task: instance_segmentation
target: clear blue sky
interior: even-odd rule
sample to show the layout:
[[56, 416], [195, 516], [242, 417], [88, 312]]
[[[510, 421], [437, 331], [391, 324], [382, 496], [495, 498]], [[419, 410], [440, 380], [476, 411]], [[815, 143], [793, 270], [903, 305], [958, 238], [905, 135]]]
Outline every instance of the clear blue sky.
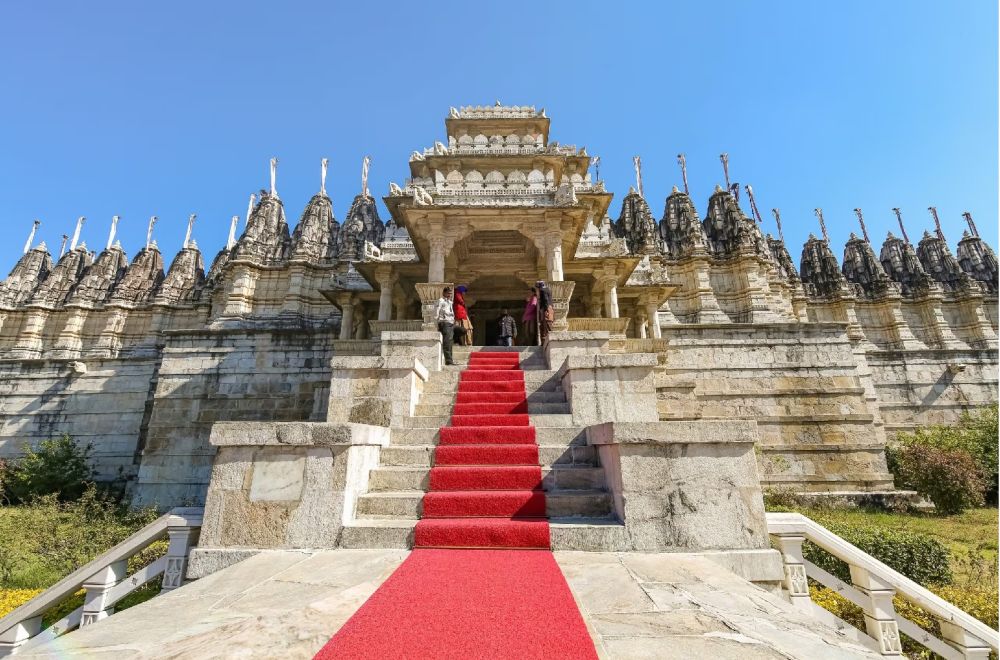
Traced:
[[997, 4], [989, 0], [935, 1], [574, 3], [198, 2], [8, 2], [0, 32], [4, 65], [0, 78], [0, 195], [3, 199], [0, 277], [15, 263], [33, 218], [44, 221], [39, 235], [54, 253], [79, 214], [89, 218], [82, 236], [91, 248], [103, 248], [112, 214], [122, 215], [119, 235], [130, 257], [142, 246], [148, 216], [160, 216], [155, 235], [168, 260], [180, 246], [189, 212], [199, 214], [194, 236], [209, 260], [225, 241], [230, 215], [245, 213], [248, 194], [267, 185], [267, 158], [280, 157], [278, 187], [292, 226], [318, 185], [319, 159], [332, 160], [328, 188], [340, 221], [358, 190], [362, 155], [374, 156], [370, 187], [378, 195], [386, 194], [389, 180], [403, 183], [409, 152], [443, 139], [448, 106], [501, 102], [545, 107], [552, 120], [551, 140], [582, 145], [602, 158], [601, 175], [614, 193], [613, 218], [633, 178], [631, 156], [642, 155], [646, 197], [658, 217], [672, 185], [681, 185], [675, 154], [686, 152], [693, 196], [701, 213], [722, 174], [718, 154], [729, 152], [732, 180], [754, 185], [768, 231], [775, 232], [769, 208], [780, 207], [791, 254], [797, 262], [807, 234], [818, 231], [812, 208], [823, 207], [838, 258], [861, 206], [876, 246], [896, 223], [890, 207], [901, 206], [912, 239], [931, 225], [926, 207], [936, 204], [953, 249], [964, 227], [960, 212], [970, 210], [990, 245], [997, 246]]

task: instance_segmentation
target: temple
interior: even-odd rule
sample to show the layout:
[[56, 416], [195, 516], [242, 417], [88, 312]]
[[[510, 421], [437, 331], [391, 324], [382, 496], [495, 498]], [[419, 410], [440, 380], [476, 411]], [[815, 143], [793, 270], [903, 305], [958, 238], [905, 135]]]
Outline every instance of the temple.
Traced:
[[[451, 108], [442, 141], [411, 153], [407, 178], [378, 201], [364, 183], [340, 223], [325, 189], [325, 164], [319, 189], [291, 228], [272, 171], [271, 187], [253, 199], [242, 233], [207, 261], [193, 238], [168, 264], [153, 239], [130, 260], [113, 235], [97, 255], [76, 239], [56, 260], [44, 244], [31, 245], [0, 286], [0, 457], [18, 455], [27, 444], [62, 433], [92, 444], [102, 480], [125, 479], [134, 501], [166, 507], [205, 500], [217, 447], [209, 438], [218, 422], [361, 422], [396, 429], [414, 424], [424, 387], [443, 371], [430, 308], [446, 284], [466, 284], [476, 345], [494, 345], [500, 309], [521, 310], [530, 285], [542, 278], [552, 287], [556, 317], [549, 345], [530, 354], [551, 378], [562, 379], [562, 399], [542, 397], [553, 422], [575, 428], [602, 422], [752, 422], [761, 487], [812, 493], [892, 494], [883, 448], [893, 433], [925, 424], [953, 422], [963, 411], [997, 401], [997, 257], [971, 226], [953, 253], [939, 229], [916, 242], [889, 234], [880, 247], [852, 235], [839, 261], [828, 239], [809, 237], [797, 268], [784, 241], [763, 233], [756, 210], [749, 217], [731, 191], [717, 186], [700, 218], [694, 199], [674, 187], [658, 220], [642, 192], [641, 171], [618, 205], [593, 172], [587, 149], [550, 140], [550, 120], [542, 109], [499, 105]], [[636, 411], [578, 385], [582, 358], [596, 371], [611, 369], [612, 397], [636, 397]], [[412, 400], [384, 393], [400, 375], [403, 358], [419, 361]], [[599, 469], [598, 454], [579, 447], [580, 464]], [[593, 516], [615, 516], [608, 503]]]

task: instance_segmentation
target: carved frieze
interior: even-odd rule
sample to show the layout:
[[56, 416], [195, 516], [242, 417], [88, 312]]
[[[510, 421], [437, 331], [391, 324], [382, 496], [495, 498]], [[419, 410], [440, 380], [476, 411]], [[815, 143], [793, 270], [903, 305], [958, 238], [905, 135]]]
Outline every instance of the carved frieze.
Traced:
[[679, 192], [676, 187], [666, 200], [664, 214], [659, 225], [659, 233], [662, 243], [662, 248], [665, 255], [672, 259], [680, 259], [705, 250], [708, 242], [705, 232], [693, 203], [687, 194]]
[[920, 295], [928, 292], [935, 286], [932, 279], [923, 268], [912, 246], [903, 239], [894, 236], [890, 231], [880, 251], [880, 261], [884, 270], [892, 280], [900, 284], [903, 295], [908, 296]]
[[656, 222], [647, 203], [633, 188], [623, 200], [620, 214], [618, 219], [613, 226], [616, 236], [624, 239], [630, 252], [634, 254], [656, 254], [660, 252], [658, 230]]
[[245, 231], [233, 248], [232, 259], [246, 260], [263, 265], [275, 264], [285, 260], [290, 253], [291, 241], [282, 203], [278, 197], [261, 190], [260, 200], [250, 216]]
[[847, 283], [840, 269], [835, 256], [825, 241], [811, 235], [804, 246], [800, 263], [800, 276], [807, 293], [813, 296], [828, 297], [837, 297], [847, 292]]
[[924, 269], [930, 277], [939, 283], [945, 291], [978, 291], [977, 283], [967, 274], [962, 270], [958, 262], [951, 253], [946, 243], [938, 236], [925, 232], [917, 247], [917, 255]]
[[847, 281], [857, 285], [864, 298], [877, 299], [898, 291], [898, 285], [889, 278], [868, 242], [858, 237], [852, 232], [845, 248], [842, 270], [844, 276]]
[[341, 227], [334, 217], [331, 201], [326, 195], [317, 194], [312, 197], [292, 235], [292, 258], [318, 261], [336, 258], [338, 251], [337, 247]]
[[15, 307], [27, 302], [37, 290], [41, 284], [48, 276], [53, 267], [51, 257], [43, 243], [29, 251], [20, 258], [6, 279], [0, 282], [0, 307]]
[[102, 304], [108, 300], [117, 286], [124, 276], [128, 265], [128, 260], [120, 245], [116, 244], [100, 253], [97, 259], [83, 272], [79, 281], [70, 293], [67, 304], [89, 306]]
[[987, 243], [977, 236], [973, 236], [966, 232], [958, 245], [957, 253], [958, 261], [962, 270], [978, 282], [983, 292], [995, 295], [998, 293], [998, 261], [996, 255]]
[[163, 259], [155, 244], [140, 251], [127, 269], [124, 276], [111, 297], [111, 302], [132, 305], [143, 305], [151, 301], [164, 279]]

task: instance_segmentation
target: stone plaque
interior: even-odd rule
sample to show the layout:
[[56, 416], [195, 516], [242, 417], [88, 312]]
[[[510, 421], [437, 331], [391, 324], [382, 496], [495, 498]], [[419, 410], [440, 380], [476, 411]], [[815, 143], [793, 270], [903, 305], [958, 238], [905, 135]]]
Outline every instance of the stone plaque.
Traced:
[[255, 458], [249, 497], [250, 501], [296, 501], [300, 500], [303, 488], [305, 461], [305, 456], [288, 453], [280, 454], [263, 453]]

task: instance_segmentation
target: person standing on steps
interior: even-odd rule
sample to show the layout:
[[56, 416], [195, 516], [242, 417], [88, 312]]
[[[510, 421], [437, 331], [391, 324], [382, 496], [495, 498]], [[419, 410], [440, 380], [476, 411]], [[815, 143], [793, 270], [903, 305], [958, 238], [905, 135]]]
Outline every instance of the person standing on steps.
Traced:
[[537, 341], [537, 313], [538, 303], [537, 290], [535, 287], [531, 287], [529, 296], [526, 300], [524, 311], [522, 317], [522, 323], [524, 330], [524, 338], [527, 345], [536, 345]]
[[504, 308], [502, 311], [502, 315], [499, 320], [500, 342], [500, 346], [512, 346], [514, 340], [517, 336], [517, 325], [515, 320], [509, 313], [508, 309]]
[[554, 320], [554, 312], [552, 305], [551, 293], [544, 281], [539, 281], [535, 283], [538, 291], [538, 322], [540, 345], [545, 345]]
[[461, 285], [455, 288], [454, 299], [453, 304], [455, 323], [458, 327], [463, 329], [464, 333], [460, 331], [458, 339], [458, 343], [464, 346], [468, 346], [472, 344], [472, 332], [473, 328], [468, 313], [464, 297], [467, 290], [467, 286]]
[[442, 349], [446, 365], [453, 365], [453, 359], [452, 350], [454, 338], [454, 329], [455, 317], [452, 299], [453, 296], [451, 287], [445, 287], [442, 294], [437, 303], [435, 313], [435, 319], [437, 323], [439, 331], [442, 337]]

